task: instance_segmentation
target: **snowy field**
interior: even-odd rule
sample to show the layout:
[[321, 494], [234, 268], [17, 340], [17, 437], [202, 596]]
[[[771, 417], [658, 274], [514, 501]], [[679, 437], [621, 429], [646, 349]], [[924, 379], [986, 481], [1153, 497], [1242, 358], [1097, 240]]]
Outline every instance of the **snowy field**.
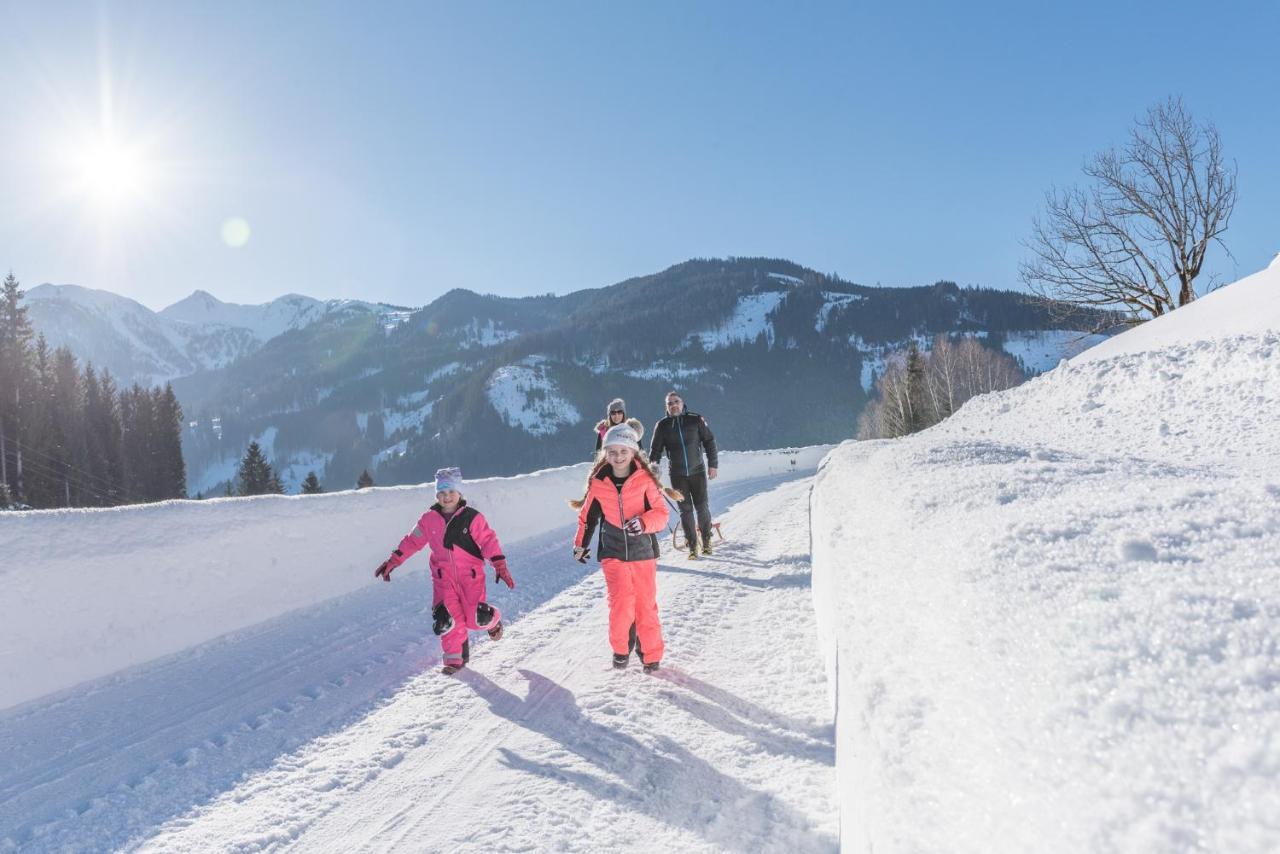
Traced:
[[842, 445], [823, 463], [813, 495], [815, 601], [838, 711], [838, 758], [843, 848], [850, 851], [1172, 851], [1275, 852], [1280, 845], [1280, 482], [1280, 263], [1271, 268], [1122, 336], [1017, 389], [972, 400], [953, 419], [907, 440]]
[[473, 483], [467, 489], [501, 534], [518, 587], [493, 594], [509, 627], [497, 645], [476, 634], [471, 668], [456, 679], [439, 675], [439, 645], [429, 626], [430, 585], [421, 555], [384, 585], [370, 573], [429, 499], [422, 488], [390, 488], [332, 495], [181, 502], [129, 511], [40, 512], [0, 517], [0, 536], [14, 536], [20, 560], [3, 563], [3, 591], [4, 705], [0, 721], [0, 850], [360, 850], [459, 851], [530, 850], [830, 851], [836, 848], [834, 740], [810, 612], [807, 506], [808, 480], [827, 448], [725, 454], [711, 497], [730, 540], [709, 560], [664, 557], [658, 584], [669, 654], [657, 677], [610, 670], [603, 583], [598, 568], [567, 559], [573, 515], [562, 499], [581, 493], [583, 466]]

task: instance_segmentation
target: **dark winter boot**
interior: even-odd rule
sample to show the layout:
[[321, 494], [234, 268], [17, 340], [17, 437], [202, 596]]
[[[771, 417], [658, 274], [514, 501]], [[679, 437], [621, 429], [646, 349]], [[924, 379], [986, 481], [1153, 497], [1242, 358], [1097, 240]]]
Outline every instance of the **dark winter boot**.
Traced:
[[444, 665], [441, 671], [443, 675], [453, 675], [464, 669], [465, 665], [463, 662], [458, 662], [454, 661]]
[[656, 661], [645, 663], [643, 667], [643, 671], [648, 674], [656, 673], [660, 666], [660, 662]]
[[713, 555], [712, 537], [710, 533], [708, 533], [703, 535], [702, 540], [702, 555]]
[[500, 640], [503, 636], [503, 624], [499, 621], [496, 625], [488, 630], [489, 637], [495, 641]]
[[630, 656], [629, 654], [619, 654], [615, 653], [612, 657], [612, 665], [614, 669], [625, 669], [628, 664]]
[[470, 649], [469, 646], [469, 639], [464, 641], [462, 648], [462, 659], [464, 665], [469, 662]]
[[690, 560], [697, 560], [699, 557], [699, 551], [696, 545], [693, 545], [691, 548], [688, 556]]
[[433, 610], [433, 633], [437, 635], [442, 635], [447, 633], [453, 629], [454, 625], [453, 619], [444, 603], [440, 602]]

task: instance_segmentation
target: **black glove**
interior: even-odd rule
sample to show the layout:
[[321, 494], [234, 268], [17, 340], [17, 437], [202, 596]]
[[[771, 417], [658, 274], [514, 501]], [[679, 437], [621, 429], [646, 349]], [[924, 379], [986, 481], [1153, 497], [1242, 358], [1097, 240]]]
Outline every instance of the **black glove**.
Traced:
[[388, 583], [390, 580], [391, 572], [403, 562], [402, 552], [398, 549], [375, 570], [375, 577], [381, 578]]
[[586, 563], [590, 555], [590, 549], [586, 547], [575, 546], [573, 550], [574, 559], [580, 563]]
[[627, 533], [634, 535], [640, 535], [644, 533], [643, 523], [639, 516], [636, 516], [626, 521], [624, 528]]

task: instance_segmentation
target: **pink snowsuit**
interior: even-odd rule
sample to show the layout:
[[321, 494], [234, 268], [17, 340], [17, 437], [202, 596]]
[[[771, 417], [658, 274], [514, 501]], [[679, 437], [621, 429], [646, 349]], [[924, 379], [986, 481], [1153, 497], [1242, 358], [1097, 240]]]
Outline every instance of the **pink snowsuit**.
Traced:
[[[401, 540], [398, 549], [401, 554], [397, 566], [426, 546], [430, 547], [429, 565], [433, 584], [433, 609], [443, 602], [453, 620], [453, 628], [441, 637], [444, 663], [459, 665], [463, 660], [463, 645], [470, 629], [491, 629], [502, 619], [497, 607], [486, 602], [485, 560], [492, 562], [505, 560], [498, 538], [481, 513], [463, 501], [447, 521], [439, 504], [434, 505], [422, 515], [414, 529]], [[483, 602], [492, 612], [490, 619], [481, 625], [477, 609]]]

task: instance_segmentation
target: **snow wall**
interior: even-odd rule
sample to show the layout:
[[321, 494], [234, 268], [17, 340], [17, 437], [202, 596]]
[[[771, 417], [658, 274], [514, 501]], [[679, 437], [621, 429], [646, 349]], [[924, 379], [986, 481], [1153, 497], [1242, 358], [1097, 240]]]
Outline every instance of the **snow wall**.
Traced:
[[1280, 844], [1280, 559], [1280, 259], [1267, 269], [1100, 345], [1014, 390], [975, 398], [943, 424], [905, 439], [844, 443], [823, 459], [811, 495], [813, 595], [835, 718], [842, 851], [1278, 851]]
[[[322, 494], [180, 501], [107, 509], [0, 513], [0, 708], [7, 708], [133, 666], [376, 583], [372, 572], [435, 499], [432, 484]], [[506, 544], [573, 523], [567, 499], [581, 496], [587, 463], [516, 476], [478, 480], [466, 484], [467, 500], [482, 509]], [[722, 453], [719, 483], [815, 467], [831, 446]], [[424, 572], [426, 557], [419, 554], [401, 572]]]

